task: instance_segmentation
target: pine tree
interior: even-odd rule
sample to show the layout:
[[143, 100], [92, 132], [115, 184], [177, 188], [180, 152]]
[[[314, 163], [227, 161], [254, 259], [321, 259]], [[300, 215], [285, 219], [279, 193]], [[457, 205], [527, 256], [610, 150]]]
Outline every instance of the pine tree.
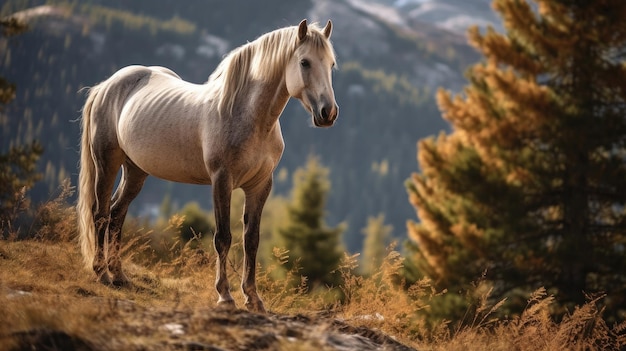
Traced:
[[485, 56], [485, 60], [471, 67], [467, 75], [470, 83], [460, 95], [453, 98], [449, 92], [439, 91], [437, 96], [440, 109], [453, 128], [451, 133], [418, 142], [418, 160], [421, 170], [407, 182], [410, 201], [416, 207], [420, 223], [408, 222], [410, 258], [419, 271], [453, 292], [461, 291], [483, 273], [498, 297], [508, 296], [512, 310], [525, 305], [525, 299], [515, 300], [515, 294], [546, 286], [566, 306], [585, 303], [584, 293], [606, 292], [611, 312], [617, 315], [626, 308], [626, 262], [624, 251], [626, 240], [626, 64], [626, 2], [619, 0], [586, 1], [538, 0], [536, 9], [520, 0], [496, 0], [493, 4], [504, 20], [506, 36], [489, 29], [482, 34], [476, 27], [469, 31], [470, 42]]
[[387, 253], [387, 248], [393, 228], [391, 225], [385, 225], [385, 218], [384, 214], [379, 214], [378, 216], [368, 218], [368, 222], [366, 227], [361, 231], [365, 235], [365, 239], [363, 243], [362, 270], [365, 275], [370, 275], [379, 270]]
[[321, 165], [317, 157], [309, 156], [305, 168], [297, 169], [293, 176], [293, 185], [290, 203], [287, 206], [287, 219], [285, 225], [278, 229], [277, 246], [288, 249], [289, 261], [283, 266], [287, 270], [293, 270], [296, 266], [300, 275], [306, 277], [310, 289], [320, 286], [337, 286], [340, 282], [340, 276], [337, 270], [344, 252], [341, 242], [341, 235], [344, 231], [343, 225], [333, 228], [328, 228], [324, 222], [324, 214], [327, 195], [330, 188], [328, 177], [329, 170]]
[[[18, 34], [23, 32], [27, 30], [27, 26], [23, 23], [14, 18], [8, 18], [0, 19], [0, 25], [1, 35], [4, 37], [10, 37]], [[6, 104], [15, 98], [15, 90], [16, 88], [14, 84], [9, 82], [4, 78], [0, 76], [0, 104]]]
[[[43, 152], [42, 146], [36, 141], [29, 144], [13, 146], [7, 152], [3, 151], [0, 157], [0, 239], [14, 229], [13, 224], [19, 214], [27, 209], [28, 203], [25, 193], [30, 188], [41, 178], [41, 174], [36, 170], [36, 163]], [[9, 37], [20, 33], [26, 30], [27, 26], [13, 18], [0, 19], [0, 27], [2, 31], [2, 36]], [[15, 85], [0, 77], [0, 113], [2, 105], [7, 104], [15, 98]]]
[[28, 202], [25, 196], [26, 191], [30, 189], [37, 181], [41, 179], [41, 175], [36, 169], [36, 164], [43, 151], [43, 149], [39, 143], [35, 142], [31, 144], [12, 147], [6, 154], [0, 154], [0, 228], [10, 229], [19, 214], [28, 209]]

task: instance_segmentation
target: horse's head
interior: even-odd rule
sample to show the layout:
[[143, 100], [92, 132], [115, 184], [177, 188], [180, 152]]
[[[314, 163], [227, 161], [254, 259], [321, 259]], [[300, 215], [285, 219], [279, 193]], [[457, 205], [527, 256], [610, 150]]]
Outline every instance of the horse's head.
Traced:
[[288, 65], [286, 73], [286, 83], [289, 94], [301, 101], [306, 110], [312, 114], [313, 123], [318, 127], [328, 127], [333, 125], [338, 115], [338, 107], [335, 101], [334, 92], [332, 85], [332, 70], [335, 65], [335, 54], [329, 39], [332, 32], [332, 22], [329, 20], [325, 28], [320, 30], [315, 26], [308, 27], [305, 19], [299, 25], [297, 31], [297, 47]]

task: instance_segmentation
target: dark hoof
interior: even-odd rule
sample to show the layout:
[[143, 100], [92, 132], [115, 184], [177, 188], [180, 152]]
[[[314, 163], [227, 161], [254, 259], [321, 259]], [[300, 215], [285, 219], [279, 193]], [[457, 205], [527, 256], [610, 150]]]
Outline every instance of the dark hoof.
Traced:
[[232, 310], [236, 309], [236, 305], [234, 301], [235, 300], [221, 300], [217, 302], [217, 308], [221, 310]]
[[244, 304], [248, 310], [248, 311], [262, 314], [266, 314], [267, 313], [264, 307], [264, 305], [260, 299], [255, 300], [257, 301], [248, 301]]
[[98, 275], [97, 281], [103, 285], [115, 288], [125, 288], [133, 286], [131, 282], [126, 276], [118, 277], [113, 277], [109, 272], [105, 272]]
[[120, 288], [125, 287], [131, 287], [132, 285], [131, 280], [122, 272], [120, 272], [116, 274], [112, 274], [111, 283], [114, 287]]
[[97, 275], [97, 277], [96, 281], [102, 284], [102, 285], [111, 286], [113, 283], [111, 278], [108, 272], [105, 271]]
[[126, 279], [123, 279], [119, 280], [112, 280], [111, 283], [112, 286], [118, 288], [127, 288], [132, 287], [132, 284], [130, 280]]

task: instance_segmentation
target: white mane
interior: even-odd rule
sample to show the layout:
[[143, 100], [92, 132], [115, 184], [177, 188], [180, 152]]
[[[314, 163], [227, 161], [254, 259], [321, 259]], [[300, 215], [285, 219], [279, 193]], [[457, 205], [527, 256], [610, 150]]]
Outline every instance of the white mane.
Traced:
[[247, 86], [251, 80], [273, 81], [281, 77], [289, 60], [299, 46], [307, 43], [315, 47], [327, 50], [332, 56], [334, 61], [335, 54], [331, 44], [325, 37], [316, 23], [309, 25], [306, 39], [301, 42], [297, 40], [297, 26], [279, 29], [265, 34], [253, 41], [243, 45], [230, 52], [210, 76], [207, 83], [215, 87], [212, 91], [214, 95], [214, 100], [217, 104], [217, 108], [221, 116], [227, 116], [231, 115], [236, 98], [243, 87]]

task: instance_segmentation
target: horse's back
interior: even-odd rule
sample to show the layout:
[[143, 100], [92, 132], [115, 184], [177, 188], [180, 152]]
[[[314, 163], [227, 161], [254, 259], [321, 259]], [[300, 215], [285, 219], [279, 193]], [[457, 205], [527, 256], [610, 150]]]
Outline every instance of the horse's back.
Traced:
[[181, 79], [180, 76], [170, 69], [162, 66], [149, 66], [151, 67], [147, 67], [153, 71], [155, 71], [160, 72], [178, 79]]
[[136, 165], [148, 174], [167, 180], [186, 183], [211, 184], [213, 173], [224, 167], [228, 167], [236, 186], [251, 186], [270, 175], [281, 156], [284, 146], [278, 122], [267, 137], [259, 138], [252, 136], [260, 128], [255, 128], [253, 116], [225, 118], [218, 113], [215, 101], [215, 87], [207, 84], [201, 85], [186, 82], [169, 69], [162, 67], [129, 66], [120, 70], [102, 84], [107, 97], [102, 102], [113, 106], [107, 111], [106, 126], [111, 141]]
[[111, 86], [118, 86], [112, 90], [126, 91], [120, 95], [125, 96], [117, 115], [116, 129], [119, 146], [133, 162], [149, 174], [168, 180], [191, 183], [209, 183], [209, 178], [204, 165], [202, 143], [200, 135], [201, 126], [202, 107], [198, 102], [201, 98], [201, 86], [183, 81], [175, 72], [163, 67], [128, 66], [118, 71], [111, 78]]

